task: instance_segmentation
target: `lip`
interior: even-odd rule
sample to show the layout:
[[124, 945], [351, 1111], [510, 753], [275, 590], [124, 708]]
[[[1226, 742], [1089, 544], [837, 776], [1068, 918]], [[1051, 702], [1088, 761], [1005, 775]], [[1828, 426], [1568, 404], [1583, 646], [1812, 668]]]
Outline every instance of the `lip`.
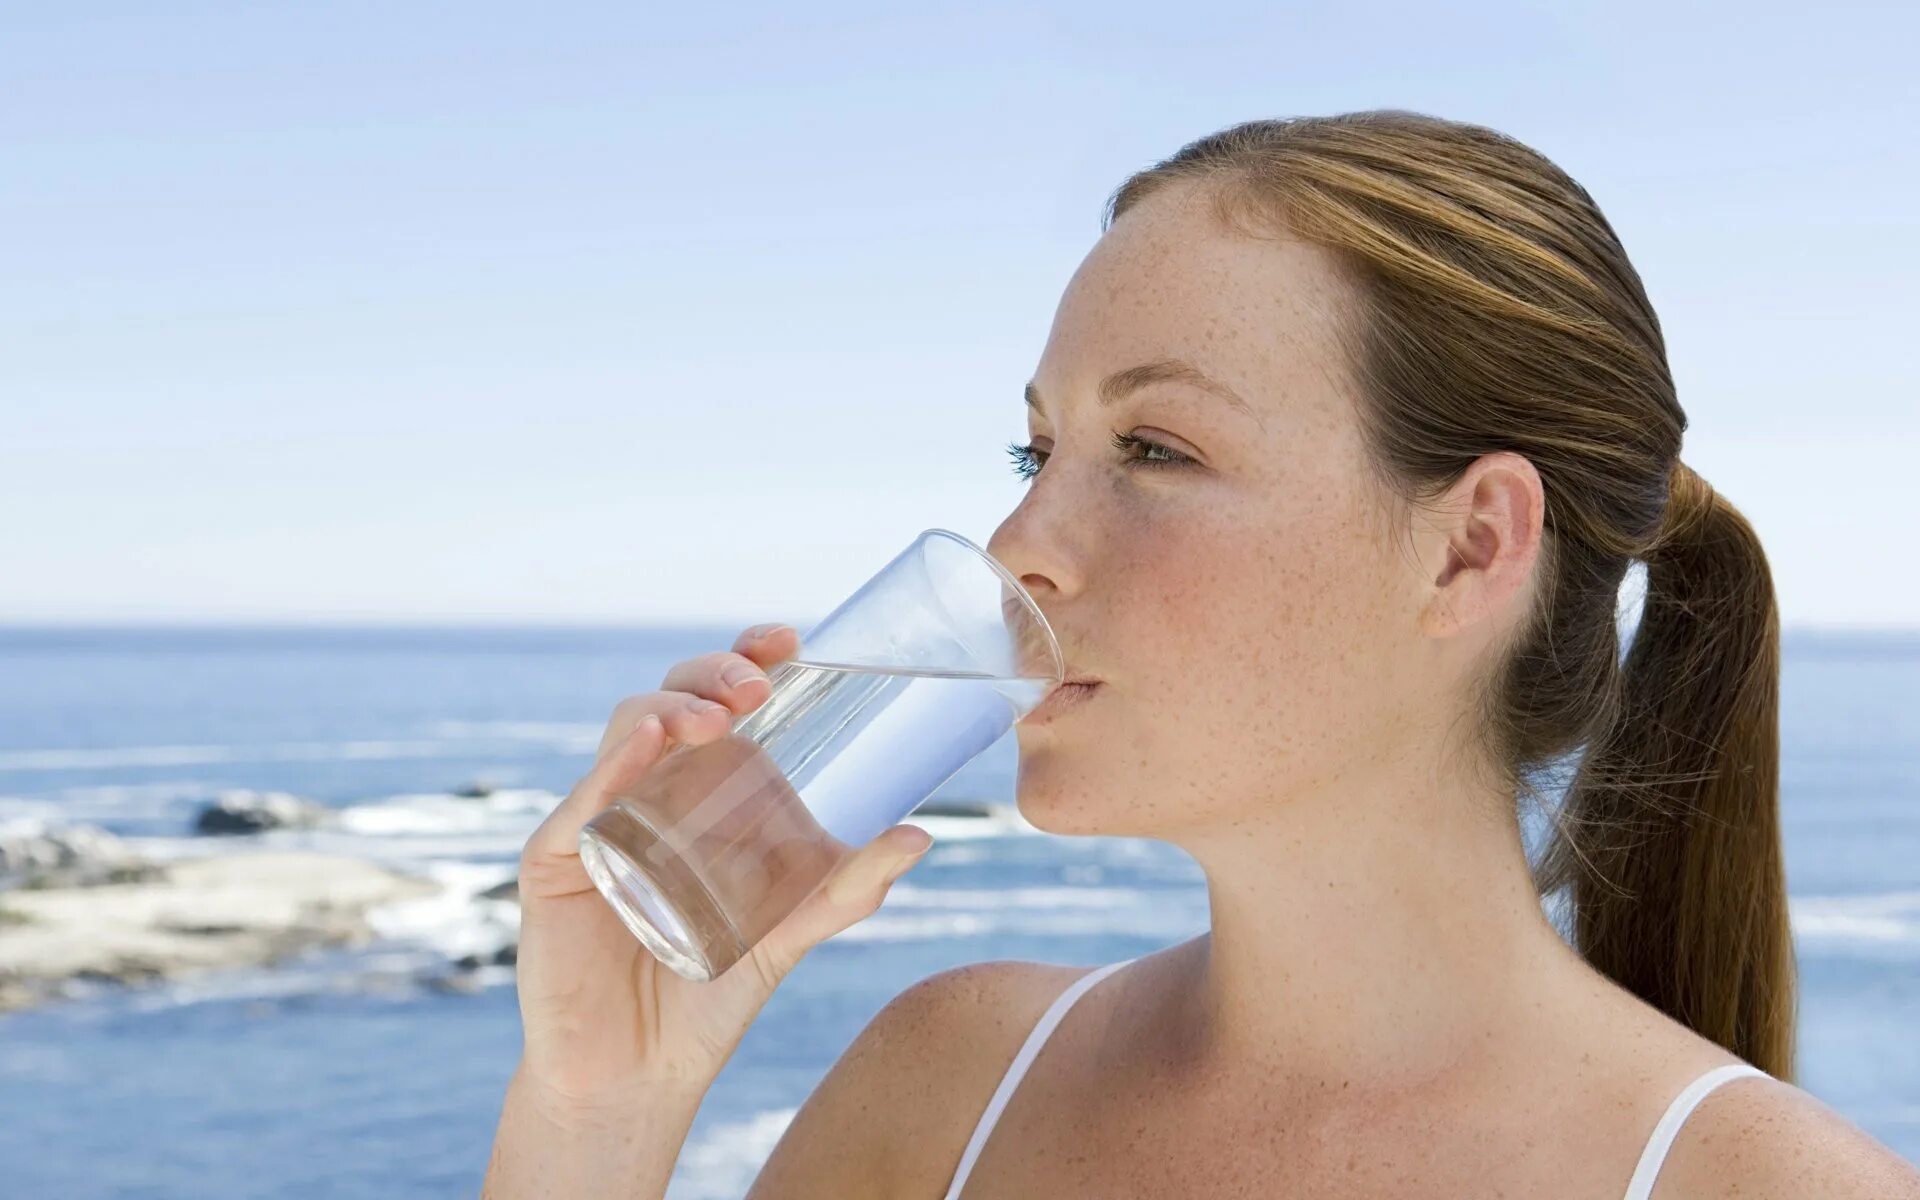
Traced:
[[1074, 709], [1085, 703], [1097, 693], [1102, 685], [1100, 680], [1086, 679], [1082, 680], [1068, 679], [1054, 689], [1026, 715], [1025, 722], [1043, 723], [1057, 715]]

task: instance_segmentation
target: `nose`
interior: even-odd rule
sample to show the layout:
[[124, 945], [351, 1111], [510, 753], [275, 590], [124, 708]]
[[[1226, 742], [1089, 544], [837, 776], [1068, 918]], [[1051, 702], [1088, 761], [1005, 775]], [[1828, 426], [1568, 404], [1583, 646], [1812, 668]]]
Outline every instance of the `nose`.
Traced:
[[[1067, 511], [1056, 496], [1048, 510], [1040, 499], [1040, 491], [1030, 489], [1011, 513], [997, 527], [984, 547], [1027, 591], [1057, 640], [1070, 639], [1062, 614], [1070, 599], [1079, 593], [1083, 575], [1073, 564], [1078, 560], [1063, 533], [1071, 524], [1050, 518], [1049, 513]], [[1021, 630], [1020, 661], [1034, 665], [1034, 674], [1051, 673], [1058, 663], [1035, 623], [1024, 619], [1024, 604], [1010, 593], [1002, 599], [1011, 626]]]
[[1084, 529], [1088, 523], [1056, 489], [1051, 500], [1043, 499], [1042, 490], [1029, 490], [1017, 507], [1002, 520], [984, 546], [990, 555], [1020, 582], [1051, 621], [1063, 606], [1081, 593], [1085, 581], [1084, 554], [1071, 535], [1076, 525]]
[[986, 544], [987, 552], [1011, 573], [1044, 609], [1060, 591], [1061, 570], [1057, 558], [1032, 531], [1032, 521], [1022, 514], [1030, 510], [1024, 504], [1002, 521]]

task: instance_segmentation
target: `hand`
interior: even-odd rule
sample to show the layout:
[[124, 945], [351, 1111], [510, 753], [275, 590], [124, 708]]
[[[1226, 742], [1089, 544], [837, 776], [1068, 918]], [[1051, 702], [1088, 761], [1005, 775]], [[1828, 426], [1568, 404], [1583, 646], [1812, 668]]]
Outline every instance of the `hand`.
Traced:
[[[521, 930], [516, 970], [524, 1039], [520, 1076], [554, 1105], [613, 1110], [662, 1091], [702, 1096], [778, 984], [810, 948], [877, 910], [892, 884], [932, 843], [925, 830], [898, 824], [849, 856], [800, 906], [728, 970], [705, 984], [687, 980], [660, 963], [633, 935], [592, 883], [578, 855], [578, 837], [587, 821], [626, 791], [676, 743], [699, 745], [728, 734], [734, 718], [760, 706], [772, 691], [763, 671], [796, 653], [798, 632], [782, 624], [756, 637], [754, 629], [742, 634], [732, 650], [681, 661], [668, 672], [661, 690], [627, 698], [615, 706], [593, 766], [526, 842], [519, 866]], [[721, 672], [742, 663], [757, 669], [751, 680], [732, 686]], [[701, 709], [702, 698], [721, 707]]]

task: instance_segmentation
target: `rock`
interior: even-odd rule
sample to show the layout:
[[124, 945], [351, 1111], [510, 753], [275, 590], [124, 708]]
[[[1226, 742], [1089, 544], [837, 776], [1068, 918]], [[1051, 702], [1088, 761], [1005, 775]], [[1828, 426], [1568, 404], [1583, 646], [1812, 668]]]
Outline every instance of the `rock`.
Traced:
[[475, 971], [486, 965], [499, 965], [512, 966], [517, 964], [517, 943], [507, 943], [489, 955], [470, 953], [463, 955], [454, 961], [453, 965], [462, 972]]
[[488, 780], [476, 780], [450, 794], [463, 798], [486, 798], [498, 790], [498, 786]]
[[76, 986], [151, 983], [213, 969], [264, 966], [318, 947], [362, 945], [373, 937], [366, 915], [375, 906], [437, 894], [442, 885], [352, 857], [302, 852], [261, 852], [217, 855], [173, 862], [162, 879], [115, 884], [13, 891], [5, 894], [6, 925], [0, 936], [0, 1012], [71, 994]]
[[165, 971], [161, 965], [155, 962], [138, 958], [123, 958], [115, 961], [106, 966], [83, 968], [72, 975], [70, 980], [82, 983], [122, 985], [151, 982], [164, 977]]
[[329, 822], [333, 816], [332, 810], [288, 793], [231, 790], [222, 793], [214, 802], [201, 811], [196, 820], [194, 832], [203, 835], [249, 834], [284, 828], [312, 828]]
[[911, 815], [924, 816], [990, 817], [994, 815], [996, 806], [985, 801], [961, 799], [935, 798], [924, 802], [915, 808]]
[[468, 953], [454, 959], [448, 965], [429, 968], [419, 973], [417, 979], [419, 984], [431, 991], [449, 994], [479, 994], [485, 986], [482, 969], [489, 966], [514, 966], [517, 961], [517, 944], [507, 943], [490, 954]]
[[479, 899], [495, 900], [518, 901], [518, 881], [517, 876], [477, 893]]
[[21, 819], [0, 825], [0, 886], [28, 889], [77, 886], [134, 881], [162, 876], [164, 868], [137, 855], [112, 833], [89, 825], [51, 826], [39, 820]]
[[441, 974], [425, 976], [423, 984], [431, 990], [444, 993], [475, 994], [481, 990], [481, 982], [470, 974], [460, 973], [456, 974]]

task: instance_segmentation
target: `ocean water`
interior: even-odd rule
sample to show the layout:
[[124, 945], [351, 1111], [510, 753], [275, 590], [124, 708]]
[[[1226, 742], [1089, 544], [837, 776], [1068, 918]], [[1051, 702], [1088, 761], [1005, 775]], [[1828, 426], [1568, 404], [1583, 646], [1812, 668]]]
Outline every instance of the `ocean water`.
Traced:
[[[243, 851], [241, 840], [187, 837], [193, 815], [222, 789], [286, 790], [342, 809], [341, 829], [268, 835], [264, 844], [352, 850], [438, 876], [469, 893], [510, 877], [524, 836], [587, 767], [608, 713], [620, 696], [653, 688], [672, 661], [729, 644], [735, 630], [0, 630], [0, 820], [20, 816], [99, 823], [156, 854]], [[278, 970], [237, 972], [156, 988], [116, 991], [0, 1018], [0, 1194], [30, 1198], [471, 1196], [477, 1193], [520, 1038], [510, 968], [485, 968], [478, 993], [450, 994], [418, 984], [419, 972], [457, 953], [486, 951], [511, 932], [511, 908], [455, 898], [383, 913], [384, 940], [364, 951], [320, 953]], [[675, 1172], [671, 1200], [739, 1197], [802, 1099], [875, 1011], [915, 979], [955, 964], [1005, 956], [1092, 965], [1146, 952], [1205, 931], [1206, 901], [1199, 870], [1176, 848], [1134, 839], [1056, 839], [1011, 820], [917, 817], [937, 844], [876, 915], [814, 950], [770, 1002], [709, 1094]], [[1783, 682], [1783, 788], [1789, 880], [1802, 977], [1803, 1085], [1910, 1159], [1920, 1160], [1920, 634], [1788, 633]], [[1015, 759], [1008, 735], [940, 788], [942, 798], [1010, 800]], [[450, 794], [477, 779], [501, 789], [482, 801]]]

